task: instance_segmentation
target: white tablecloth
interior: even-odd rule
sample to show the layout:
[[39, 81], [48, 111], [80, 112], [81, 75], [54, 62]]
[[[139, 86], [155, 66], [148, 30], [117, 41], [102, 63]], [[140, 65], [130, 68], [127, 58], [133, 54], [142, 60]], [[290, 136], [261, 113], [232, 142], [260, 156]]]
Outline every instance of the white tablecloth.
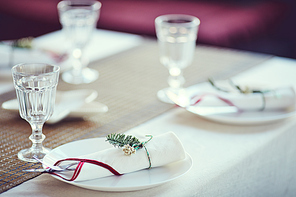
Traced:
[[[85, 196], [104, 196], [108, 197], [115, 196], [187, 196], [276, 196], [296, 196], [296, 145], [295, 141], [296, 137], [296, 117], [294, 117], [264, 125], [229, 125], [208, 121], [186, 111], [184, 109], [176, 108], [128, 131], [128, 133], [135, 134], [148, 134], [157, 135], [169, 131], [173, 131], [179, 137], [183, 144], [185, 149], [191, 156], [193, 160], [193, 167], [187, 174], [171, 182], [149, 189], [139, 191], [127, 192], [106, 192], [83, 189], [57, 180], [49, 175], [45, 174], [24, 183], [2, 194], [4, 196]], [[253, 79], [252, 80], [264, 79], [271, 83], [290, 84], [296, 85], [296, 61], [282, 58], [275, 57], [262, 65], [239, 76], [241, 80]]]

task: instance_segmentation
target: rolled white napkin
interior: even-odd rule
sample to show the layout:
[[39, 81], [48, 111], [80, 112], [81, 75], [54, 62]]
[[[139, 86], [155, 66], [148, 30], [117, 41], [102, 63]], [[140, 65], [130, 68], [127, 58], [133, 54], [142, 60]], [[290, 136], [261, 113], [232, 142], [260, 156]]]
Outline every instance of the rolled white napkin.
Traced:
[[[80, 156], [74, 158], [85, 159], [89, 159], [98, 161], [106, 164], [110, 166], [114, 169], [121, 174], [124, 174], [141, 170], [149, 167], [149, 162], [147, 154], [145, 149], [143, 148], [136, 151], [136, 154], [126, 156], [122, 150], [114, 147], [100, 151], [91, 154]], [[172, 132], [168, 132], [154, 137], [145, 145], [148, 151], [150, 157], [151, 163], [151, 167], [155, 167], [162, 166], [178, 161], [185, 159], [185, 152], [181, 142], [176, 135]], [[81, 181], [94, 179], [108, 176], [113, 175], [110, 171], [102, 167], [92, 164], [88, 163], [84, 163], [82, 167], [80, 172], [75, 181]], [[67, 179], [71, 179], [72, 173], [60, 173], [59, 175]]]
[[[295, 91], [293, 87], [284, 87], [272, 89], [269, 91], [262, 93], [249, 93], [245, 94], [236, 92], [226, 92], [220, 91], [216, 89], [208, 83], [205, 83], [198, 86], [193, 86], [199, 91], [194, 91], [192, 87], [191, 89], [194, 93], [191, 95], [196, 95], [196, 99], [197, 98], [202, 95], [204, 95], [202, 99], [198, 104], [208, 106], [214, 106], [229, 105], [229, 103], [226, 103], [225, 100], [228, 101], [240, 109], [245, 111], [266, 110], [283, 110], [295, 106], [296, 98]], [[223, 97], [224, 101], [221, 99]]]

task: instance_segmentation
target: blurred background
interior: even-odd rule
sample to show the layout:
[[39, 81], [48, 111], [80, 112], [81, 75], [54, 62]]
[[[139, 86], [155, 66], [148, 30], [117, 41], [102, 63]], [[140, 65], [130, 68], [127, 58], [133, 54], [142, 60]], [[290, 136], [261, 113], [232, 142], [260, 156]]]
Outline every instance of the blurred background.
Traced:
[[[198, 43], [210, 45], [270, 54], [285, 57], [296, 58], [296, 0], [101, 0], [102, 6], [100, 18], [97, 27], [103, 29], [124, 32], [146, 36], [156, 39], [155, 35], [154, 20], [157, 16], [165, 14], [189, 14], [198, 17], [201, 21], [198, 38]], [[7, 1], [1, 0], [0, 5], [0, 41], [17, 39], [30, 36], [35, 37], [42, 35], [61, 29], [61, 26], [58, 19], [57, 6], [58, 0], [11, 0]]]

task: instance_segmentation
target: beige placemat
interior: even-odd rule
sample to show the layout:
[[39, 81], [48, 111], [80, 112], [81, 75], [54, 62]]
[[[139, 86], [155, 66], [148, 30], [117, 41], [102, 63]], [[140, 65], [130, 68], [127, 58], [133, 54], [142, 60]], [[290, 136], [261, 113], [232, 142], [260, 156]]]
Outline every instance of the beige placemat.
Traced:
[[[159, 63], [158, 54], [158, 47], [155, 41], [147, 40], [140, 46], [130, 50], [93, 63], [89, 66], [96, 69], [101, 73], [99, 78], [95, 83], [84, 85], [73, 85], [67, 84], [60, 80], [58, 90], [93, 89], [97, 90], [99, 94], [96, 100], [107, 105], [109, 109], [108, 113], [98, 115], [84, 119], [67, 119], [55, 125], [45, 125], [43, 132], [46, 136], [44, 145], [51, 148], [76, 140], [105, 136], [110, 133], [119, 132], [124, 132], [174, 107], [172, 105], [159, 102], [156, 96], [157, 91], [167, 86], [168, 70]], [[0, 160], [0, 192], [5, 191], [40, 174], [34, 173], [25, 173], [21, 171], [25, 168], [36, 168], [41, 166], [35, 163], [28, 163], [18, 160], [17, 156], [17, 152], [32, 145], [28, 138], [31, 133], [30, 127], [28, 123], [20, 118], [19, 114], [0, 109], [0, 149], [1, 153]], [[271, 56], [203, 46], [198, 46], [193, 64], [184, 71], [184, 75], [187, 81], [185, 87], [205, 80], [209, 77], [215, 77], [216, 79], [227, 78], [258, 64], [270, 58]], [[15, 98], [15, 93], [11, 92], [0, 96], [0, 102]]]

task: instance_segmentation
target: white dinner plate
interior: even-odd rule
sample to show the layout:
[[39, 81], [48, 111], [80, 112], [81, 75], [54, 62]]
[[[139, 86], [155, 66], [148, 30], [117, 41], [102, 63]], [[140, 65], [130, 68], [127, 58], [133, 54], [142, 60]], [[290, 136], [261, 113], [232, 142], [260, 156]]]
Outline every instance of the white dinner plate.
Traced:
[[[97, 98], [97, 91], [89, 89], [79, 89], [81, 90], [61, 91], [57, 91], [56, 96], [55, 105], [55, 109], [53, 114], [47, 123], [52, 124], [56, 123], [67, 117], [77, 118], [80, 117], [93, 116], [100, 113], [104, 113], [108, 111], [108, 107], [105, 104], [98, 102], [93, 101]], [[2, 108], [8, 110], [12, 111], [17, 112], [19, 111], [17, 99], [13, 99], [5, 102], [2, 104]]]
[[[290, 109], [271, 111], [272, 110], [254, 111], [247, 111], [237, 112], [227, 113], [207, 114], [209, 115], [198, 113], [197, 110], [188, 110], [188, 111], [197, 115], [205, 119], [221, 123], [237, 125], [249, 125], [264, 124], [285, 119], [296, 115], [296, 106], [293, 106], [289, 108]], [[209, 83], [201, 83], [187, 88], [189, 96], [190, 95], [196, 95], [196, 90], [201, 91], [199, 92], [206, 91], [213, 91], [215, 90], [210, 90], [211, 86], [209, 86]], [[199, 104], [201, 105], [196, 105], [196, 107], [203, 106], [203, 104]]]
[[[86, 181], [73, 182], [66, 181], [56, 176], [52, 175], [53, 177], [57, 179], [79, 187], [95, 190], [106, 191], [131, 191], [145, 189], [157, 186], [166, 183], [175, 179], [183, 175], [191, 169], [193, 163], [191, 157], [187, 154], [184, 160], [163, 166], [139, 171], [122, 175], [123, 176], [112, 176]], [[94, 152], [106, 149], [113, 146], [105, 142], [105, 138], [90, 138], [92, 139], [87, 139], [73, 142], [65, 144], [54, 149], [44, 157], [44, 162], [53, 165], [57, 160], [69, 157], [77, 157], [81, 155], [89, 154]]]

